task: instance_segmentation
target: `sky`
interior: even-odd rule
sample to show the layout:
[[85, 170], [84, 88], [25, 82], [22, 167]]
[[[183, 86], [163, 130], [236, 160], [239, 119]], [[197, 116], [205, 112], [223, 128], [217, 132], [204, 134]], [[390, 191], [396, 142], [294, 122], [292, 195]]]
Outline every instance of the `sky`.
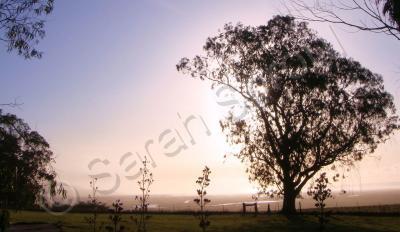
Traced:
[[[150, 158], [155, 181], [151, 191], [156, 194], [188, 195], [195, 194], [195, 181], [206, 164], [212, 171], [209, 192], [213, 194], [248, 194], [255, 191], [257, 185], [248, 181], [244, 166], [234, 157], [224, 155], [229, 149], [218, 123], [229, 109], [232, 98], [227, 91], [210, 90], [209, 84], [177, 73], [175, 66], [181, 58], [201, 54], [206, 38], [214, 35], [228, 22], [255, 26], [267, 23], [272, 16], [284, 11], [279, 1], [210, 0], [194, 1], [151, 0], [146, 1], [56, 1], [53, 13], [47, 18], [46, 35], [38, 47], [44, 52], [43, 58], [38, 60], [26, 60], [12, 53], [7, 53], [5, 44], [0, 44], [0, 102], [11, 102], [15, 100], [24, 104], [17, 108], [3, 108], [4, 111], [16, 114], [46, 138], [56, 156], [54, 166], [61, 180], [81, 193], [89, 189], [89, 175], [102, 175], [98, 185], [103, 194], [136, 194], [138, 190], [135, 175], [138, 171], [140, 158], [147, 154]], [[313, 23], [311, 27], [343, 54], [361, 62], [365, 67], [383, 75], [387, 90], [393, 94], [398, 109], [400, 105], [400, 49], [399, 42], [389, 36], [364, 32], [354, 32], [343, 26]], [[338, 187], [357, 192], [375, 189], [400, 189], [399, 133], [386, 143], [380, 146], [375, 153], [358, 163]]]

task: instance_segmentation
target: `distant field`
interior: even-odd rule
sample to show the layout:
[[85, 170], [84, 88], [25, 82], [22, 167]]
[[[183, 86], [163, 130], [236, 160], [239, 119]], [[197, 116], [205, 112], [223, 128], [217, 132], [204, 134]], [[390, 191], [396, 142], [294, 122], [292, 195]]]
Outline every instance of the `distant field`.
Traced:
[[[351, 207], [358, 210], [359, 207], [374, 205], [379, 206], [391, 205], [396, 204], [400, 205], [400, 189], [396, 189], [392, 190], [368, 191], [350, 191], [346, 194], [342, 194], [334, 193], [334, 198], [326, 200], [327, 207], [334, 208]], [[197, 205], [193, 202], [194, 196], [183, 196], [161, 195], [152, 195], [150, 200], [151, 204], [149, 207], [154, 211], [190, 211], [197, 210]], [[242, 202], [253, 202], [254, 200], [251, 194], [245, 194], [234, 195], [208, 195], [211, 202], [208, 207], [209, 210], [216, 211], [234, 212], [242, 210]], [[117, 195], [115, 196], [105, 196], [99, 197], [100, 201], [105, 203], [110, 206], [116, 199], [120, 199], [124, 204], [124, 206], [132, 206], [137, 204], [132, 195]], [[276, 199], [262, 198], [259, 203], [259, 208], [262, 212], [267, 210], [267, 205], [270, 204], [271, 210], [277, 210], [281, 208], [282, 204], [282, 199]], [[310, 208], [314, 208], [314, 200], [308, 197], [306, 193], [303, 193], [304, 198], [296, 200], [296, 207], [300, 202], [303, 209]], [[78, 200], [87, 201], [87, 198], [82, 197]], [[382, 210], [388, 210], [385, 206]], [[264, 202], [270, 200], [272, 202]]]
[[[306, 231], [318, 231], [318, 226], [317, 219], [313, 216], [309, 215], [305, 216], [298, 216], [290, 220], [283, 216], [279, 215], [260, 215], [256, 217], [251, 215], [242, 216], [238, 214], [224, 214], [222, 215], [214, 215], [210, 216], [211, 226], [206, 230], [210, 232], [240, 232], [244, 231], [248, 232], [274, 231], [278, 232], [293, 231], [299, 232]], [[333, 215], [326, 231], [335, 231], [339, 232], [350, 231], [359, 231], [372, 232], [385, 231], [400, 232], [400, 217], [390, 216], [380, 216], [376, 217], [368, 216], [345, 216]], [[57, 216], [42, 212], [32, 212], [24, 211], [22, 212], [12, 212], [11, 219], [13, 223], [37, 223], [41, 222], [48, 223], [52, 223], [60, 225], [63, 231], [90, 231], [84, 221], [84, 217], [90, 215], [78, 213], [70, 213], [59, 216]], [[190, 215], [168, 214], [155, 214], [149, 219], [148, 232], [192, 232], [201, 231], [198, 227], [198, 222], [195, 217]], [[129, 228], [129, 231], [134, 231], [134, 225], [128, 215], [123, 215], [123, 224]], [[99, 216], [101, 221], [108, 223], [108, 215], [104, 214]]]
[[[395, 214], [400, 215], [400, 205], [398, 204], [394, 204], [392, 205], [381, 205], [369, 206], [349, 207], [335, 207], [327, 208], [327, 211], [329, 211], [340, 214], [340, 213], [359, 214]], [[311, 211], [315, 211], [317, 209], [311, 208], [313, 209], [308, 209], [302, 210], [305, 212]]]

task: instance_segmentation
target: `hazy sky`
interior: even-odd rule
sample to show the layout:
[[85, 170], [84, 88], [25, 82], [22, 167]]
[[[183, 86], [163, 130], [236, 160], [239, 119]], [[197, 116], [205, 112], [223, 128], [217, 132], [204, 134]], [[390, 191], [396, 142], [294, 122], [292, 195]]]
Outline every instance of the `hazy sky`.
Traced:
[[[46, 138], [57, 156], [55, 167], [61, 178], [79, 190], [88, 189], [89, 174], [108, 173], [112, 176], [100, 180], [100, 190], [111, 190], [119, 175], [120, 183], [114, 194], [137, 194], [136, 181], [128, 179], [138, 171], [138, 165], [130, 165], [138, 160], [136, 153], [145, 156], [147, 148], [155, 163], [153, 193], [174, 194], [194, 194], [196, 178], [206, 163], [212, 170], [210, 193], [221, 194], [250, 193], [255, 185], [248, 182], [244, 166], [233, 157], [223, 158], [228, 148], [218, 122], [230, 106], [225, 106], [230, 97], [209, 89], [209, 84], [183, 76], [174, 68], [180, 58], [201, 53], [206, 38], [213, 35], [228, 22], [242, 22], [247, 25], [265, 24], [281, 7], [279, 1], [204, 1], [171, 1], [163, 0], [137, 1], [56, 1], [55, 9], [46, 25], [47, 36], [39, 45], [45, 53], [41, 60], [27, 60], [7, 52], [3, 43], [0, 49], [0, 102], [10, 102], [16, 98], [24, 104], [18, 109], [5, 108], [5, 112], [15, 113]], [[311, 24], [319, 35], [331, 42], [338, 50], [357, 60], [370, 69], [383, 75], [387, 89], [395, 96], [396, 105], [400, 107], [400, 63], [400, 42], [385, 35], [361, 32], [355, 33], [339, 26], [332, 26], [345, 50], [341, 49], [328, 24]], [[400, 138], [397, 134], [393, 139], [381, 146], [373, 156], [364, 160], [355, 168], [350, 177], [339, 184], [343, 188], [356, 191], [369, 189], [400, 188], [400, 161], [398, 145]], [[191, 119], [186, 130], [183, 122]], [[172, 144], [168, 143], [174, 136], [177, 140]], [[108, 160], [108, 164], [95, 161]], [[182, 151], [174, 152], [181, 145]]]

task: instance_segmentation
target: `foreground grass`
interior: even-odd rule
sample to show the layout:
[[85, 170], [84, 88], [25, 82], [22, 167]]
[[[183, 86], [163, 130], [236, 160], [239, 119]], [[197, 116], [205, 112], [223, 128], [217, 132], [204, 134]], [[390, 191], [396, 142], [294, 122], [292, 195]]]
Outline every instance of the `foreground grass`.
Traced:
[[[307, 231], [318, 231], [318, 226], [317, 219], [312, 215], [299, 216], [289, 219], [280, 215], [260, 215], [256, 217], [250, 215], [242, 216], [235, 214], [227, 214], [225, 215], [214, 215], [210, 216], [211, 226], [206, 230], [209, 232], [236, 232], [249, 231], [253, 232], [270, 231], [282, 232], [289, 231], [294, 231], [298, 232]], [[400, 217], [387, 217], [381, 216], [377, 217], [367, 216], [342, 216], [334, 215], [331, 218], [326, 231], [344, 232], [345, 231], [363, 231], [367, 232], [390, 231], [396, 231], [400, 232]], [[89, 231], [89, 228], [83, 218], [91, 215], [87, 214], [75, 213], [70, 213], [58, 216], [42, 212], [35, 212], [24, 211], [20, 212], [11, 212], [11, 219], [12, 223], [52, 223], [62, 225], [62, 231], [72, 232], [79, 231]], [[198, 226], [198, 222], [194, 216], [188, 215], [181, 215], [157, 214], [150, 217], [148, 227], [148, 232], [192, 232], [201, 231]], [[123, 224], [129, 229], [126, 231], [134, 231], [134, 224], [131, 220], [129, 215], [123, 215]], [[100, 221], [109, 224], [108, 215], [103, 214], [98, 216]]]

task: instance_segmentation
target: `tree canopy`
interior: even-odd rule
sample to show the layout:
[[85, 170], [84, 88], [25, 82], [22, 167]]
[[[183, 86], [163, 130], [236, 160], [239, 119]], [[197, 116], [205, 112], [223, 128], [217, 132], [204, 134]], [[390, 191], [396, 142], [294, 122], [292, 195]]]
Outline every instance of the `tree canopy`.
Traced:
[[256, 27], [227, 24], [218, 35], [208, 38], [204, 47], [206, 54], [196, 56], [192, 59], [184, 58], [177, 64], [177, 69], [194, 77], [211, 81], [212, 85], [227, 86], [240, 95], [248, 107], [248, 114], [241, 118], [235, 117], [234, 108], [227, 117], [221, 121], [221, 126], [231, 144], [239, 145], [240, 149], [235, 155], [248, 165], [249, 178], [265, 189], [271, 186], [276, 186], [284, 197], [283, 212], [288, 213], [295, 213], [295, 200], [306, 183], [322, 168], [338, 162], [347, 165], [360, 160], [367, 154], [373, 152], [379, 144], [389, 138], [390, 134], [399, 127], [392, 96], [384, 88], [382, 76], [372, 72], [353, 59], [343, 57], [336, 52], [328, 42], [320, 38], [307, 27], [307, 23], [295, 21], [292, 17], [276, 16], [266, 24]]
[[45, 21], [44, 20], [45, 16], [51, 13], [53, 9], [54, 0], [0, 0], [0, 41], [7, 43], [8, 51], [12, 51], [14, 50], [20, 55], [28, 59], [33, 57], [40, 58], [43, 53], [36, 49], [36, 45], [38, 44], [40, 39], [44, 38], [45, 34], [44, 25]]
[[9, 208], [17, 208], [30, 207], [43, 198], [45, 193], [52, 196], [59, 194], [65, 196], [65, 192], [62, 186], [58, 184], [56, 180], [57, 176], [52, 166], [54, 160], [53, 153], [50, 149], [49, 145], [43, 137], [36, 131], [32, 131], [26, 123], [22, 120], [11, 114], [4, 114], [0, 109], [0, 202], [2, 207]]

